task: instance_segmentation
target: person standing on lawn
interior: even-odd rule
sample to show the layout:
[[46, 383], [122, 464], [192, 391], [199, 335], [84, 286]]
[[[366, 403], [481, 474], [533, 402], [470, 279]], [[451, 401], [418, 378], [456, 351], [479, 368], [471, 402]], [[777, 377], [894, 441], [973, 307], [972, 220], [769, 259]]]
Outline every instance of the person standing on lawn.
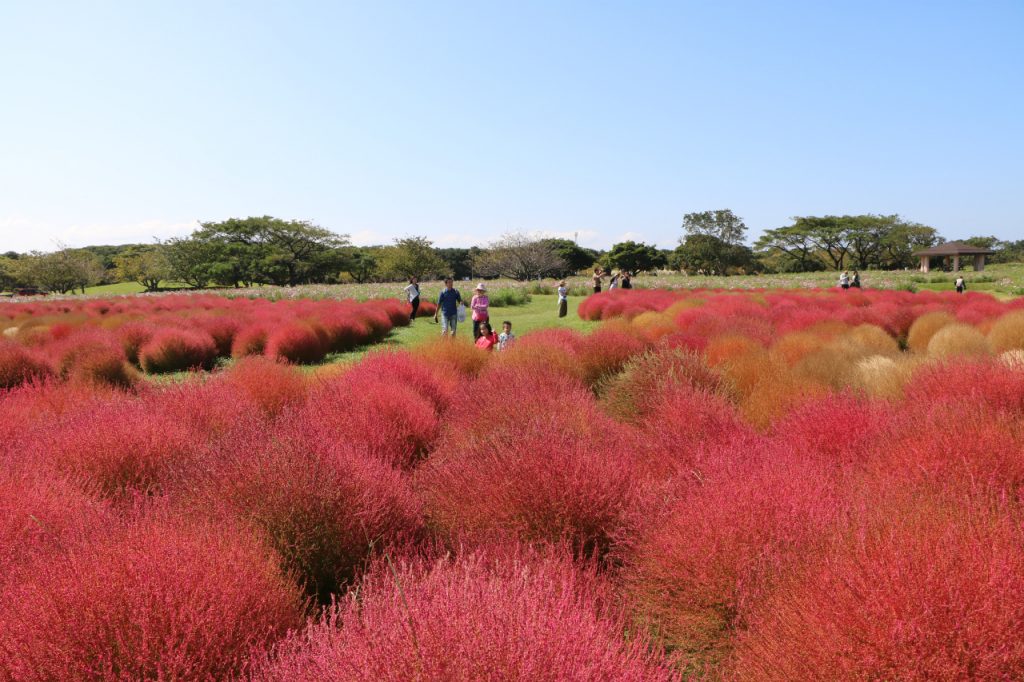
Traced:
[[477, 286], [471, 301], [471, 305], [474, 339], [480, 338], [480, 329], [481, 323], [489, 321], [489, 312], [488, 314], [489, 301], [484, 283], [480, 282]]
[[559, 318], [565, 317], [567, 314], [567, 299], [568, 291], [565, 280], [561, 280], [557, 289], [558, 297], [558, 314]]
[[410, 320], [414, 320], [420, 303], [420, 292], [417, 278], [414, 276], [409, 278], [409, 285], [404, 290], [406, 293], [411, 307]]
[[512, 323], [509, 321], [504, 321], [502, 324], [503, 329], [502, 333], [498, 336], [498, 350], [503, 351], [507, 349], [514, 340], [515, 337], [512, 331]]
[[958, 276], [954, 283], [956, 292], [960, 294], [964, 293], [966, 289], [966, 282], [962, 276]]
[[601, 268], [599, 267], [594, 269], [593, 280], [593, 293], [601, 293], [602, 289], [602, 281], [604, 274]]
[[623, 271], [621, 275], [620, 281], [620, 285], [622, 289], [632, 289], [631, 278], [631, 273], [628, 271]]
[[445, 287], [441, 292], [438, 299], [438, 307], [434, 314], [434, 321], [438, 322], [438, 316], [440, 313], [442, 327], [441, 336], [447, 336], [450, 329], [451, 337], [454, 338], [456, 333], [458, 318], [458, 307], [462, 301], [460, 292], [453, 287], [453, 278], [445, 278]]

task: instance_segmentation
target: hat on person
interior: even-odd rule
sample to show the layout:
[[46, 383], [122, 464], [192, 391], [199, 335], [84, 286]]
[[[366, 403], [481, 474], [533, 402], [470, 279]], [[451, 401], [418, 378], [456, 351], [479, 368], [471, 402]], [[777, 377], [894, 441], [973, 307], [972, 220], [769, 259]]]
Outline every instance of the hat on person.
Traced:
[[475, 289], [477, 291], [486, 291], [486, 287], [484, 283], [480, 283], [479, 282]]

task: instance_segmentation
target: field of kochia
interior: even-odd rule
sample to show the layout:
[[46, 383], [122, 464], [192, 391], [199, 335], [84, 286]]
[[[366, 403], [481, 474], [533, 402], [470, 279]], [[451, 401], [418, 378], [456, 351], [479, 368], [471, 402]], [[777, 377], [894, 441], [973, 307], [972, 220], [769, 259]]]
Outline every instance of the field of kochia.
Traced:
[[[941, 680], [1024, 679], [1024, 298], [1004, 303], [984, 294], [877, 291], [632, 291], [595, 294], [580, 304], [579, 316], [600, 322], [588, 333], [553, 328], [522, 335], [507, 351], [487, 353], [462, 339], [371, 351], [359, 362], [295, 368], [356, 345], [373, 344], [409, 319], [401, 302], [229, 300], [206, 295], [0, 305], [0, 680], [682, 680]], [[206, 368], [176, 382], [150, 382], [147, 372]]]

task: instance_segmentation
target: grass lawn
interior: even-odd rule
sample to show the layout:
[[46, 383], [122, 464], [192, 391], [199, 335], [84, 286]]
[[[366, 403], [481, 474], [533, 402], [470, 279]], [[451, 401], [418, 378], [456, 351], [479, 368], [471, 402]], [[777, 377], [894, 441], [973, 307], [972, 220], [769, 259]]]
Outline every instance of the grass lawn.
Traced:
[[[497, 332], [501, 332], [501, 323], [506, 320], [512, 322], [513, 333], [518, 337], [535, 330], [545, 328], [567, 328], [586, 332], [598, 323], [582, 320], [577, 313], [577, 309], [583, 298], [570, 296], [568, 316], [560, 319], [557, 314], [557, 297], [553, 295], [533, 295], [531, 302], [524, 305], [496, 308], [491, 308], [491, 319]], [[395, 328], [383, 343], [329, 356], [326, 362], [345, 362], [360, 358], [369, 351], [385, 346], [407, 348], [439, 338], [441, 329], [440, 324], [435, 324], [431, 316], [416, 319], [409, 327]], [[472, 340], [472, 321], [468, 320], [458, 326], [457, 339], [468, 343]]]
[[[126, 295], [143, 293], [145, 289], [142, 285], [137, 282], [120, 282], [118, 283], [95, 286], [86, 288], [86, 294], [98, 296], [108, 295], [112, 296], [117, 295]], [[176, 282], [161, 282], [161, 291], [167, 290], [188, 288], [188, 285]]]

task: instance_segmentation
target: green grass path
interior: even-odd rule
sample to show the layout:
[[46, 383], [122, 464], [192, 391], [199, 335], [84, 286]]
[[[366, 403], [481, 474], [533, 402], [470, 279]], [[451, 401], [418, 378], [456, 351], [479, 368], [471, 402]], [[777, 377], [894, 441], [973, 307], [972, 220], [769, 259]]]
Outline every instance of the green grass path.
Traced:
[[[553, 295], [533, 295], [529, 304], [491, 309], [491, 320], [500, 334], [502, 321], [512, 321], [513, 333], [518, 337], [535, 330], [546, 328], [564, 328], [585, 331], [593, 327], [596, 323], [582, 320], [576, 312], [583, 298], [570, 296], [568, 316], [559, 319], [557, 312], [557, 297]], [[328, 356], [327, 362], [345, 362], [360, 358], [367, 352], [380, 347], [408, 348], [440, 337], [441, 326], [433, 322], [432, 316], [416, 319], [411, 325], [394, 329], [383, 343], [358, 349], [354, 351]], [[472, 340], [472, 322], [468, 320], [458, 326], [457, 338], [467, 341]]]

